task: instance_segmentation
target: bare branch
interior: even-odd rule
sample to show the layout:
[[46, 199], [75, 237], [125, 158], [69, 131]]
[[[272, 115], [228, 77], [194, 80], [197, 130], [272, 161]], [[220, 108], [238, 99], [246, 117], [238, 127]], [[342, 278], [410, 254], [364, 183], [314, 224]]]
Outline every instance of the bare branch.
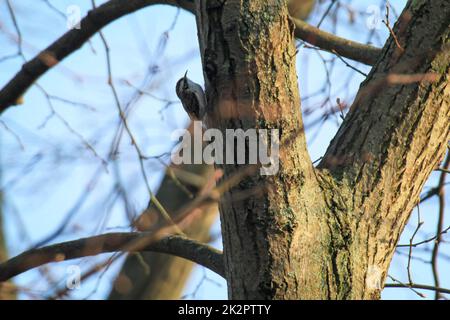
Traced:
[[327, 32], [321, 30], [303, 21], [293, 18], [292, 19], [296, 27], [294, 34], [296, 37], [322, 49], [332, 53], [336, 53], [340, 56], [370, 65], [374, 65], [381, 53], [381, 49], [368, 45], [363, 44], [339, 37]]
[[385, 284], [384, 288], [410, 288], [427, 290], [431, 290], [436, 292], [450, 294], [450, 289], [443, 288], [420, 284], [411, 284], [393, 283], [392, 283]]
[[5, 281], [24, 272], [50, 262], [57, 262], [110, 252], [157, 252], [175, 255], [192, 261], [210, 269], [224, 277], [224, 270], [221, 251], [215, 249], [209, 246], [182, 236], [169, 236], [158, 239], [156, 233], [140, 232], [131, 232], [129, 233], [110, 233], [56, 244], [40, 248], [29, 250], [1, 264], [0, 265], [0, 282]]
[[[436, 239], [434, 243], [431, 260], [434, 282], [435, 286], [439, 287], [438, 257], [439, 253], [439, 247], [442, 240], [442, 234], [444, 221], [445, 203], [445, 198], [444, 193], [445, 191], [444, 186], [447, 172], [443, 171], [440, 176], [439, 183], [438, 182], [439, 189], [438, 193], [439, 199], [439, 212], [437, 226], [436, 235]], [[448, 153], [446, 158], [443, 169], [448, 170], [450, 163], [450, 153]], [[439, 297], [439, 292], [435, 292], [435, 299], [438, 300], [440, 296]]]
[[[117, 19], [128, 14], [150, 5], [165, 4], [180, 7], [190, 12], [194, 13], [195, 8], [193, 2], [185, 0], [133, 0], [127, 1], [111, 0], [106, 3], [90, 11], [80, 22], [81, 28], [70, 30], [28, 62], [23, 65], [21, 69], [0, 91], [0, 114], [10, 106], [21, 103], [21, 97], [33, 84], [42, 75], [69, 55], [81, 47], [91, 37], [105, 26]], [[370, 65], [375, 64], [381, 50], [372, 46], [362, 44], [327, 33], [300, 20], [293, 18], [296, 27], [295, 36], [324, 50], [336, 53], [341, 56]]]
[[[360, 211], [360, 218], [355, 236], [357, 243], [368, 244], [364, 249], [371, 253], [367, 261], [387, 269], [390, 262], [385, 251], [374, 249], [379, 243], [386, 243], [387, 253], [393, 250], [402, 230], [399, 225], [404, 226], [418, 200], [422, 189], [432, 170], [436, 168], [445, 152], [450, 133], [448, 94], [444, 89], [448, 84], [450, 54], [448, 42], [442, 40], [442, 32], [449, 32], [448, 22], [450, 10], [443, 10], [439, 2], [428, 2], [423, 12], [427, 12], [418, 23], [410, 24], [411, 16], [417, 14], [410, 0], [393, 29], [404, 51], [400, 50], [391, 35], [383, 51], [383, 57], [377, 63], [361, 86], [356, 98], [318, 167], [328, 169], [341, 178], [354, 190], [361, 188], [361, 196], [352, 194], [351, 199], [352, 206]], [[432, 18], [436, 24], [432, 29], [429, 22]], [[386, 192], [390, 192], [389, 196], [378, 197]], [[416, 165], [419, 158], [424, 167]], [[394, 240], [388, 243], [383, 240], [388, 238]], [[365, 235], [365, 230], [370, 230], [369, 235]], [[423, 31], [419, 37], [418, 29]]]
[[105, 26], [117, 19], [128, 14], [150, 5], [161, 4], [165, 4], [180, 7], [193, 13], [194, 7], [194, 3], [186, 0], [130, 0], [126, 1], [118, 0], [111, 0], [97, 8], [90, 10], [80, 23], [81, 28], [70, 30], [28, 62], [24, 64], [19, 72], [4, 86], [0, 92], [0, 114], [10, 106], [18, 103], [21, 97], [32, 85], [38, 78], [73, 52], [80, 48], [88, 39]]

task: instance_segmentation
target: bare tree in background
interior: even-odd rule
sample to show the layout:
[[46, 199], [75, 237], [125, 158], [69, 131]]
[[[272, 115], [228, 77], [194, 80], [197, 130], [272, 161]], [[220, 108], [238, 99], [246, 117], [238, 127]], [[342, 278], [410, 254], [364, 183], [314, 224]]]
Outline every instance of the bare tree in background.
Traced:
[[[26, 91], [35, 84], [47, 98], [52, 112], [100, 163], [99, 172], [106, 166], [117, 179], [112, 194], [123, 200], [132, 231], [111, 233], [45, 246], [61, 234], [64, 226], [20, 255], [0, 264], [0, 281], [6, 281], [30, 269], [52, 262], [84, 257], [106, 252], [117, 252], [105, 261], [94, 265], [83, 274], [82, 280], [98, 275], [125, 253], [132, 252], [117, 279], [110, 298], [177, 298], [192, 266], [174, 263], [167, 255], [185, 258], [210, 269], [226, 278], [230, 299], [379, 299], [383, 286], [408, 288], [422, 297], [421, 289], [434, 291], [436, 299], [445, 297], [450, 291], [441, 287], [438, 266], [447, 229], [444, 223], [446, 175], [449, 171], [449, 155], [444, 160], [450, 135], [450, 91], [448, 82], [450, 58], [450, 5], [445, 1], [408, 1], [394, 26], [389, 25], [390, 6], [386, 4], [385, 26], [390, 35], [382, 49], [337, 37], [318, 28], [326, 17], [336, 17], [338, 10], [346, 10], [351, 20], [358, 14], [341, 1], [320, 2], [323, 15], [316, 28], [302, 21], [312, 8], [313, 1], [250, 0], [246, 1], [193, 1], [111, 0], [93, 8], [81, 22], [80, 29], [72, 29], [23, 65], [21, 69], [0, 91], [0, 108], [2, 112], [27, 98]], [[196, 19], [208, 107], [207, 124], [224, 132], [228, 129], [275, 128], [281, 131], [280, 170], [275, 176], [263, 176], [250, 165], [222, 165], [213, 170], [205, 166], [168, 166], [159, 192], [154, 194], [149, 184], [145, 161], [162, 157], [146, 155], [129, 122], [133, 101], [125, 103], [120, 99], [111, 69], [109, 44], [100, 29], [118, 18], [152, 4], [167, 4], [191, 12]], [[102, 40], [108, 69], [108, 81], [119, 120], [107, 156], [100, 153], [52, 107], [52, 101], [60, 99], [46, 92], [35, 80], [89, 40], [98, 31]], [[352, 73], [364, 74], [365, 78], [350, 107], [340, 99], [332, 100], [328, 86], [343, 79], [329, 79], [320, 94], [324, 100], [320, 122], [341, 118], [342, 124], [320, 161], [312, 163], [306, 145], [305, 126], [301, 114], [296, 65], [298, 51], [307, 49], [320, 55], [327, 72], [337, 63], [344, 63]], [[132, 151], [138, 158], [139, 169], [150, 199], [150, 206], [140, 215], [133, 215], [116, 163], [121, 142], [125, 138], [131, 141]], [[414, 283], [410, 265], [416, 249], [428, 248], [434, 283], [430, 285]], [[439, 200], [437, 226], [433, 236], [421, 234], [422, 221], [419, 204], [435, 197]], [[206, 245], [209, 228], [219, 203], [224, 253]], [[395, 251], [407, 257], [407, 282], [388, 276], [388, 270]], [[416, 206], [418, 215], [409, 244], [399, 243], [400, 236]], [[20, 29], [13, 6], [6, 0], [18, 35], [18, 55], [24, 58]], [[440, 175], [437, 187], [421, 191], [434, 169]], [[373, 66], [368, 75], [358, 69], [351, 60]], [[61, 287], [51, 296], [59, 298], [68, 294], [68, 288]], [[0, 123], [9, 134], [15, 135], [6, 121]], [[331, 62], [324, 58], [321, 51], [333, 53]], [[42, 276], [52, 282], [50, 273], [42, 269]], [[146, 93], [143, 89], [136, 88], [137, 97]], [[160, 294], [165, 285], [169, 293]], [[90, 184], [99, 180], [95, 174]], [[306, 107], [305, 116], [313, 112]], [[180, 270], [179, 279], [172, 275]], [[294, 38], [302, 41], [297, 47]]]

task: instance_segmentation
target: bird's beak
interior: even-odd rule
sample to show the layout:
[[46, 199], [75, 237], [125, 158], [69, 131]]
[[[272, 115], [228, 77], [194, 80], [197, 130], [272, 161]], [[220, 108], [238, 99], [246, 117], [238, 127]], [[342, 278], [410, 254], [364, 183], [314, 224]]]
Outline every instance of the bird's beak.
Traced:
[[184, 76], [185, 81], [187, 79], [187, 75], [188, 71], [187, 70]]

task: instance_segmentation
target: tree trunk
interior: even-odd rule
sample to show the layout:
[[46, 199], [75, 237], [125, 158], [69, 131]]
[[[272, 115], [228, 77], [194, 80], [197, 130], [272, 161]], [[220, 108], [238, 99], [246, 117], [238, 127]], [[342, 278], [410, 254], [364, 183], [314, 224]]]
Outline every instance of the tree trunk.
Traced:
[[[413, 207], [417, 204], [422, 186], [443, 155], [449, 136], [449, 32], [450, 10], [446, 0], [430, 1], [409, 1], [394, 30], [402, 49], [398, 48], [393, 37], [389, 38], [378, 62], [362, 86], [356, 100], [318, 168], [314, 168], [308, 156], [303, 128], [295, 64], [296, 50], [293, 37], [293, 26], [289, 19], [285, 1], [271, 0], [229, 1], [207, 0], [197, 2], [197, 21], [208, 105], [207, 125], [219, 129], [225, 134], [225, 129], [277, 128], [280, 132], [280, 165], [277, 175], [265, 176], [256, 171], [223, 195], [220, 204], [225, 265], [229, 296], [233, 299], [378, 299], [398, 239]], [[224, 180], [240, 171], [243, 165], [223, 165]]]
[[[132, 281], [133, 287], [128, 291], [124, 292], [120, 292], [113, 286], [109, 299], [179, 299], [184, 287], [193, 267], [193, 262], [173, 256], [155, 253], [146, 253], [139, 257], [135, 255], [128, 256], [120, 273], [120, 277], [124, 276]], [[164, 207], [171, 206], [173, 211], [178, 211], [183, 205], [187, 204], [190, 200], [174, 182], [170, 175], [166, 175], [158, 191], [157, 197], [163, 203]], [[217, 209], [215, 205], [211, 205], [205, 214], [196, 221], [195, 225], [187, 231], [190, 237], [197, 240], [205, 242], [209, 240], [209, 230], [216, 217], [215, 213]], [[316, 0], [289, 0], [288, 3], [289, 14], [295, 18], [304, 20], [308, 18], [315, 5]], [[182, 165], [182, 170], [197, 174], [206, 179], [212, 174], [208, 166], [204, 165]], [[177, 199], [176, 205], [172, 207], [173, 199]]]
[[[109, 296], [112, 300], [123, 299], [146, 299], [150, 300], [167, 299], [179, 299], [194, 266], [193, 262], [171, 255], [150, 252], [137, 255], [133, 254], [128, 256], [117, 278]], [[172, 164], [167, 170], [156, 196], [163, 206], [171, 215], [176, 220], [175, 212], [179, 212], [187, 204], [191, 201], [193, 197], [206, 188], [214, 187], [214, 169], [211, 165], [201, 164], [186, 164], [176, 165]], [[210, 238], [210, 229], [217, 217], [218, 210], [216, 204], [208, 204], [199, 215], [195, 216], [192, 222], [183, 232], [191, 238], [203, 242], [208, 242]], [[142, 231], [157, 227], [158, 223], [154, 221], [159, 215], [158, 210], [152, 206], [140, 216], [136, 227]], [[193, 186], [191, 176], [195, 176], [197, 183]], [[193, 131], [192, 122], [188, 129]]]

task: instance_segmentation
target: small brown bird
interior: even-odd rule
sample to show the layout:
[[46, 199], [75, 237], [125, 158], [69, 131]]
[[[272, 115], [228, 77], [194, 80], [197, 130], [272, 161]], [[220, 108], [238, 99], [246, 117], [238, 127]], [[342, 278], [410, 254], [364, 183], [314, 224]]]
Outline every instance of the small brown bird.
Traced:
[[180, 100], [185, 110], [189, 116], [193, 120], [202, 120], [206, 112], [206, 99], [204, 91], [202, 87], [198, 84], [194, 82], [187, 78], [187, 70], [184, 77], [179, 80], [176, 85], [176, 93]]

